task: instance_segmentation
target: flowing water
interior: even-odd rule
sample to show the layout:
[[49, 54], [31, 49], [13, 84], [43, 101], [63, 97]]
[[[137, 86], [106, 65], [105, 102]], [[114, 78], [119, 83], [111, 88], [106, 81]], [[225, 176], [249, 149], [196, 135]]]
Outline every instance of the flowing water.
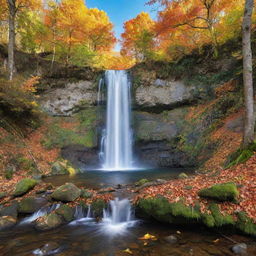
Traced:
[[[127, 72], [123, 70], [119, 71], [114, 70], [110, 70], [105, 72], [105, 80], [107, 88], [107, 99], [106, 122], [106, 128], [102, 136], [102, 142], [101, 157], [103, 160], [103, 170], [127, 170], [133, 168], [132, 151], [132, 143], [131, 116], [131, 104], [130, 89], [131, 85], [128, 76]], [[101, 81], [100, 83], [99, 91], [101, 88]]]

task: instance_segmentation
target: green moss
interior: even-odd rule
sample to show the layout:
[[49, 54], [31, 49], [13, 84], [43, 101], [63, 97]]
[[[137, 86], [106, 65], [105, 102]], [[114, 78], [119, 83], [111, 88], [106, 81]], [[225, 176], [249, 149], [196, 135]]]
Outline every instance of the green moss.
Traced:
[[37, 183], [37, 181], [33, 179], [27, 178], [24, 179], [20, 181], [16, 184], [15, 190], [13, 194], [15, 196], [20, 196], [26, 193], [30, 190], [34, 188]]
[[238, 219], [236, 225], [237, 228], [244, 233], [250, 235], [256, 235], [256, 225], [253, 221], [253, 220], [249, 218], [245, 212], [240, 212], [236, 214]]
[[187, 174], [184, 173], [180, 173], [178, 177], [180, 179], [184, 179], [188, 178]]
[[91, 208], [96, 218], [97, 217], [101, 217], [103, 213], [103, 208], [104, 210], [107, 206], [106, 202], [105, 201], [101, 199], [96, 199], [98, 200], [93, 201], [91, 205]]
[[12, 179], [13, 175], [13, 170], [12, 169], [9, 169], [5, 170], [5, 171], [4, 175], [7, 180], [8, 180]]
[[149, 180], [145, 179], [140, 179], [139, 181], [135, 182], [136, 187], [137, 186], [141, 186], [149, 182]]
[[229, 168], [235, 165], [246, 162], [256, 151], [256, 143], [253, 143], [246, 148], [241, 148], [234, 152], [229, 155], [225, 164], [225, 167], [228, 168]]
[[211, 212], [213, 219], [214, 217], [214, 222], [216, 227], [219, 227], [227, 225], [233, 225], [236, 223], [231, 215], [222, 215], [217, 204], [210, 204], [209, 209]]
[[209, 214], [202, 214], [201, 216], [203, 224], [204, 224], [208, 227], [211, 228], [215, 226], [215, 220], [213, 216]]
[[97, 141], [96, 139], [96, 135], [93, 129], [84, 132], [83, 134], [76, 131], [63, 128], [61, 128], [58, 124], [54, 124], [54, 125], [50, 127], [47, 134], [42, 142], [43, 146], [48, 149], [51, 149], [57, 147], [57, 148], [61, 148], [68, 145], [74, 144], [83, 145], [87, 147], [93, 147], [95, 146]]
[[213, 199], [220, 201], [235, 201], [237, 198], [239, 194], [237, 187], [234, 183], [226, 183], [222, 184], [217, 184], [209, 188], [203, 189], [198, 192], [198, 195], [201, 197]]
[[173, 203], [169, 203], [169, 202], [166, 198], [162, 197], [157, 197], [159, 198], [143, 199], [142, 199], [138, 202], [137, 207], [139, 213], [145, 216], [152, 217], [157, 220], [162, 222], [175, 223], [184, 223], [188, 222], [193, 223], [199, 221], [201, 217], [200, 212], [198, 209], [184, 205], [182, 202]]
[[81, 189], [81, 197], [84, 198], [91, 198], [93, 194], [89, 191], [85, 189]]
[[65, 220], [67, 222], [69, 222], [73, 220], [74, 214], [74, 210], [70, 207], [67, 205], [61, 205], [56, 211], [57, 214], [62, 216]]

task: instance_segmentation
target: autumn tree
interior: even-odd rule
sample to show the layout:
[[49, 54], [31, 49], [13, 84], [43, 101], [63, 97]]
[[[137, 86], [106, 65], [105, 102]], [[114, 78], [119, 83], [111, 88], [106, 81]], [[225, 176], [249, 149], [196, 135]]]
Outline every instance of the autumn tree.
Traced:
[[189, 29], [205, 31], [207, 31], [208, 35], [213, 46], [214, 54], [217, 55], [219, 42], [218, 41], [218, 36], [216, 32], [216, 27], [219, 23], [224, 15], [227, 9], [236, 4], [236, 0], [186, 0], [174, 1], [152, 0], [147, 4], [153, 4], [159, 2], [166, 7], [164, 10], [159, 13], [158, 21], [156, 28], [157, 34], [166, 33], [171, 33], [179, 28], [184, 26]]
[[252, 64], [252, 60], [251, 37], [251, 21], [252, 13], [254, 5], [254, 0], [245, 0], [245, 6], [243, 22], [242, 29], [243, 27], [243, 70], [244, 88], [245, 104], [246, 110], [244, 130], [244, 134], [243, 143], [245, 147], [254, 142], [254, 131], [255, 127], [254, 108], [253, 80], [252, 71], [253, 73]]
[[8, 27], [9, 31], [8, 48], [8, 61], [9, 79], [12, 80], [13, 78], [15, 68], [14, 55], [15, 44], [16, 26], [16, 18], [22, 10], [26, 10], [38, 8], [40, 6], [41, 2], [40, 0], [5, 0], [7, 1], [3, 2], [1, 8], [8, 10]]
[[154, 26], [154, 22], [151, 18], [148, 13], [141, 12], [138, 16], [124, 23], [124, 33], [120, 36], [122, 36], [122, 47], [121, 52], [128, 55], [133, 56], [138, 60], [141, 61], [147, 58], [152, 50], [154, 46], [154, 34], [153, 30]]

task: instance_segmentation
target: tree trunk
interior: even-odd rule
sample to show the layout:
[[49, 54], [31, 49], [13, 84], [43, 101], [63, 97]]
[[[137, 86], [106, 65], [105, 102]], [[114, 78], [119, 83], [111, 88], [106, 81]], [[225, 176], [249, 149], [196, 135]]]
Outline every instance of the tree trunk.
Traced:
[[8, 0], [9, 20], [9, 33], [8, 52], [8, 66], [9, 76], [9, 80], [12, 80], [13, 78], [15, 66], [14, 57], [15, 39], [15, 23], [16, 9], [15, 0]]
[[254, 3], [254, 0], [246, 0], [245, 7], [242, 30], [243, 28], [243, 73], [244, 87], [245, 107], [246, 111], [245, 118], [244, 129], [243, 146], [245, 147], [254, 142], [254, 131], [255, 127], [254, 110], [254, 101], [253, 88], [252, 65], [252, 60], [251, 37], [251, 20]]

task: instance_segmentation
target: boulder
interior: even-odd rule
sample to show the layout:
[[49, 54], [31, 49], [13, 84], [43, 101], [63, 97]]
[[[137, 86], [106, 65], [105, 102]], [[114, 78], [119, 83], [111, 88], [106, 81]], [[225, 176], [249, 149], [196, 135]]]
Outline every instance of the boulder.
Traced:
[[37, 220], [36, 218], [35, 225], [36, 229], [44, 231], [45, 230], [49, 230], [58, 227], [63, 224], [63, 220], [61, 216], [55, 213], [51, 213], [45, 216], [41, 217], [40, 216]]
[[173, 244], [177, 243], [178, 239], [175, 235], [168, 235], [170, 236], [166, 236], [164, 239], [165, 241], [171, 244]]
[[67, 222], [69, 222], [73, 220], [74, 216], [74, 209], [73, 209], [67, 205], [61, 205], [56, 211], [57, 214], [63, 217], [63, 219]]
[[232, 252], [238, 255], [247, 255], [247, 245], [244, 243], [238, 243], [240, 244], [236, 244], [231, 248]]
[[47, 200], [43, 198], [28, 197], [23, 199], [19, 202], [18, 208], [18, 212], [21, 213], [33, 213], [37, 211], [42, 207], [47, 204]]
[[13, 204], [6, 206], [2, 206], [0, 209], [0, 216], [11, 216], [15, 218], [17, 218], [18, 212], [18, 204], [15, 200], [14, 202], [11, 203]]
[[67, 183], [59, 187], [52, 193], [51, 197], [55, 200], [65, 202], [70, 202], [75, 200], [80, 196], [81, 192], [79, 188], [77, 187], [72, 183]]
[[67, 169], [67, 163], [63, 161], [57, 161], [53, 163], [51, 169], [51, 173], [49, 174], [54, 175], [62, 175], [69, 174], [68, 170]]
[[239, 194], [236, 184], [232, 183], [225, 183], [221, 184], [217, 184], [212, 186], [213, 187], [203, 189], [198, 192], [199, 197], [208, 198], [220, 201], [235, 201], [237, 198]]
[[184, 179], [188, 178], [187, 174], [185, 173], [180, 173], [178, 176], [179, 179]]
[[28, 178], [24, 178], [26, 179], [23, 179], [16, 184], [15, 190], [13, 194], [13, 196], [20, 196], [25, 194], [36, 186], [37, 182], [36, 180]]
[[0, 218], [0, 230], [8, 229], [9, 228], [15, 225], [17, 221], [17, 219], [11, 216], [3, 216], [1, 217]]

